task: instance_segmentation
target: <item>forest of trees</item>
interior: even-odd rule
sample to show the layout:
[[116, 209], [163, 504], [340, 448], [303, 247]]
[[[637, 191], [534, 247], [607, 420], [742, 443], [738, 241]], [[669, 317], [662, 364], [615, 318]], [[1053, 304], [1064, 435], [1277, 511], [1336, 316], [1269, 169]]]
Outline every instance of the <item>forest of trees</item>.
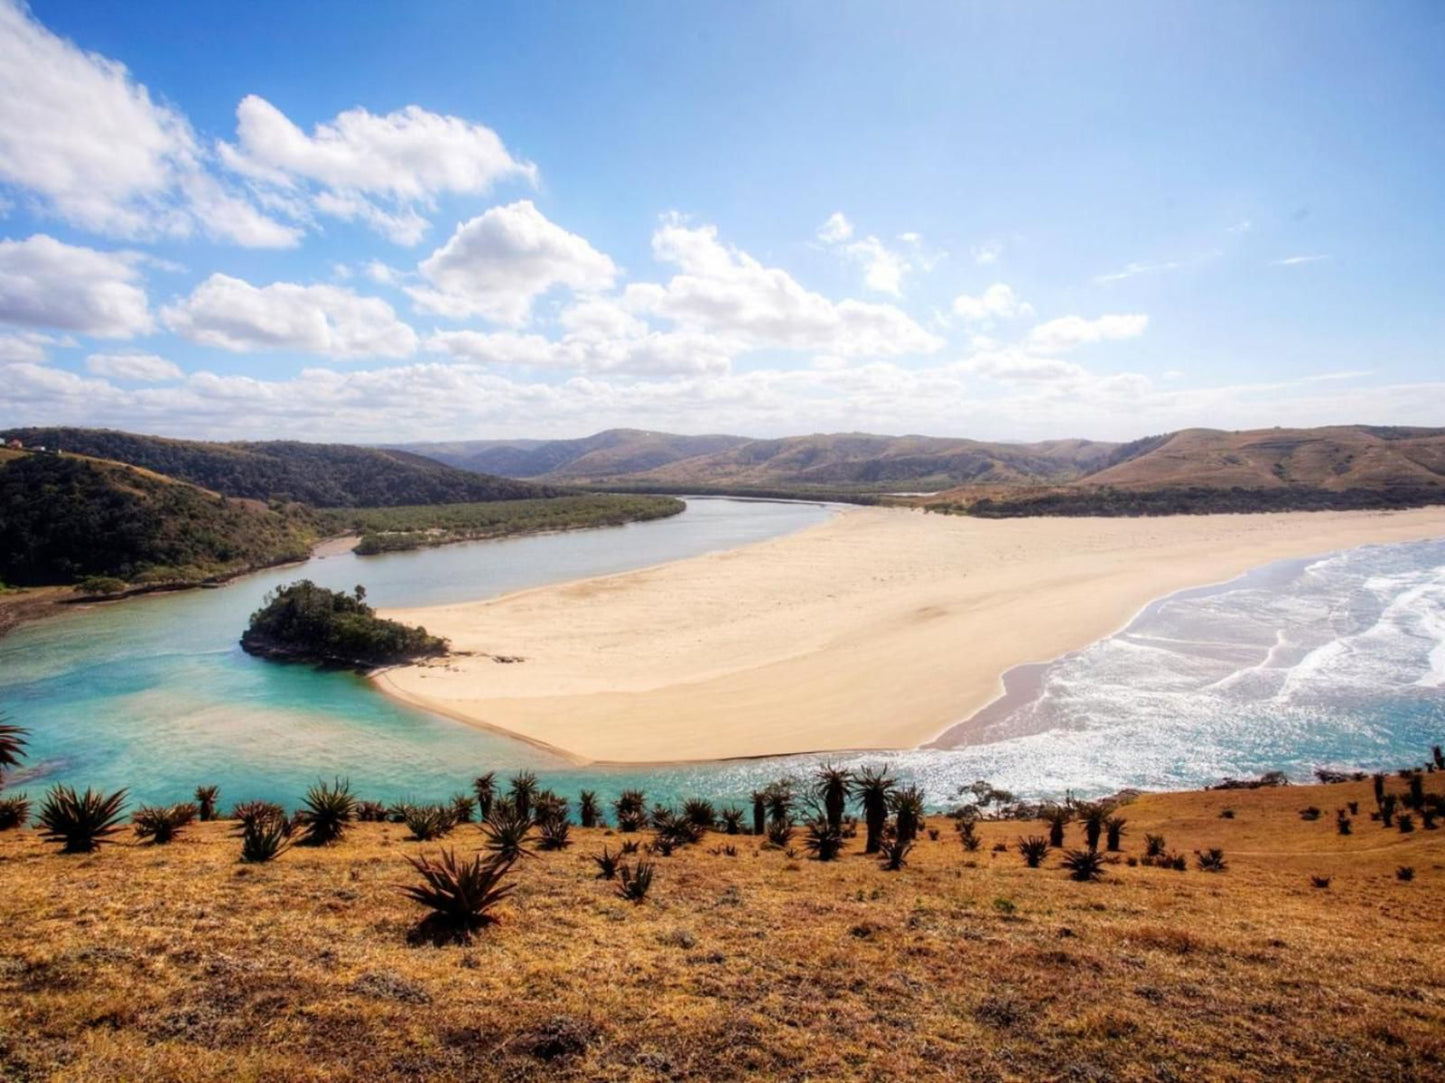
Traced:
[[409, 452], [342, 445], [293, 442], [212, 443], [171, 439], [106, 430], [70, 428], [28, 428], [0, 432], [0, 441], [14, 437], [28, 447], [39, 446], [128, 463], [233, 497], [306, 503], [318, 507], [374, 507], [542, 498], [564, 494], [563, 489], [464, 471]]
[[266, 507], [214, 495], [119, 465], [66, 456], [22, 455], [0, 464], [0, 582], [23, 586], [65, 584], [89, 577], [110, 577], [132, 583], [198, 582], [223, 578], [255, 568], [306, 558], [317, 533], [314, 513], [297, 505]]
[[1132, 516], [1406, 508], [1440, 503], [1441, 493], [1437, 487], [1401, 485], [1377, 488], [1356, 488], [1337, 490], [1294, 486], [1273, 489], [1190, 487], [1176, 487], [1148, 490], [1132, 490], [1108, 487], [1084, 488], [1015, 496], [1000, 499], [984, 498], [965, 504], [929, 504], [930, 511], [994, 518], [1041, 516]]
[[365, 600], [365, 589], [359, 585], [353, 594], [329, 590], [304, 579], [268, 593], [263, 606], [254, 613], [240, 643], [248, 653], [273, 659], [362, 668], [367, 668], [446, 654], [447, 641], [428, 634], [424, 628], [415, 628], [377, 617]]

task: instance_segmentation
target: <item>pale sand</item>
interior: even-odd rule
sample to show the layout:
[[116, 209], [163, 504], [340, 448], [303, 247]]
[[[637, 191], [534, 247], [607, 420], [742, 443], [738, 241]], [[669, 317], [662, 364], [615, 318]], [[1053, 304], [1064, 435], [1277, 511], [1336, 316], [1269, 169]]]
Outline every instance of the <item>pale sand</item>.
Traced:
[[[578, 762], [650, 763], [706, 760], [828, 750], [891, 749], [918, 746], [976, 712], [1001, 693], [1001, 674], [1017, 664], [1050, 659], [1114, 633], [1151, 600], [1183, 588], [1223, 581], [1276, 559], [1310, 556], [1365, 544], [1445, 537], [1445, 507], [1404, 511], [1117, 519], [1041, 518], [989, 521], [895, 509], [857, 508], [801, 532], [747, 547], [636, 571], [529, 590], [488, 601], [385, 612], [386, 616], [428, 628], [474, 656], [391, 670], [376, 679], [382, 689], [410, 703], [557, 750]], [[521, 656], [524, 661], [504, 665], [484, 655]]]

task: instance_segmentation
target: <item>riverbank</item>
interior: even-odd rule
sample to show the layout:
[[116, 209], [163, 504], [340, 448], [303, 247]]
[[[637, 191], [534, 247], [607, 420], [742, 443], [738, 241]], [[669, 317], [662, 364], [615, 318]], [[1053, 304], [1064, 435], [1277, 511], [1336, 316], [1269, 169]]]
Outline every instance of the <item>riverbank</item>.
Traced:
[[1100, 639], [1121, 627], [1149, 601], [1177, 590], [1226, 580], [1274, 560], [1315, 555], [1366, 544], [1411, 541], [1445, 535], [1445, 508], [1130, 519], [1025, 519], [994, 521], [936, 516], [902, 509], [856, 508], [795, 535], [639, 571], [550, 586], [481, 602], [383, 611], [383, 616], [424, 627], [472, 654], [377, 675], [377, 687], [412, 704], [561, 752], [575, 761], [643, 764], [743, 758], [806, 752], [907, 748], [928, 742], [968, 719], [1000, 694], [1002, 673], [1020, 664], [1046, 660]]

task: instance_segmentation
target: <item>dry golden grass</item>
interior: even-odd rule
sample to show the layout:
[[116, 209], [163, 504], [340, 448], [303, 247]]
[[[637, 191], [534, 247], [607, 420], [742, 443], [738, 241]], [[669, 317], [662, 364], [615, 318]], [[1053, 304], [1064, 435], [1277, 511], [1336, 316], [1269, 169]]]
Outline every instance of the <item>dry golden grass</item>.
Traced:
[[[401, 825], [359, 824], [338, 847], [291, 851], [269, 866], [240, 866], [230, 823], [199, 824], [170, 846], [113, 845], [90, 857], [62, 857], [31, 831], [0, 834], [0, 1077], [7, 1080], [620, 1079], [1322, 1079], [1416, 1080], [1445, 1077], [1445, 830], [1404, 835], [1369, 821], [1370, 786], [1349, 785], [1148, 796], [1128, 806], [1124, 856], [1142, 855], [1146, 831], [1192, 857], [1187, 873], [1113, 864], [1102, 883], [1074, 884], [1059, 869], [1056, 851], [1038, 871], [992, 845], [1045, 831], [1037, 824], [981, 823], [981, 849], [965, 854], [948, 819], [933, 818], [904, 871], [884, 873], [853, 838], [843, 859], [824, 864], [716, 835], [659, 862], [652, 897], [633, 906], [596, 878], [590, 856], [622, 838], [574, 828], [576, 846], [523, 861], [500, 921], [465, 947], [408, 947], [407, 932], [422, 915], [395, 890], [413, 876], [402, 856], [439, 848], [410, 841]], [[1214, 876], [1193, 868], [1193, 849], [1223, 847], [1230, 869]], [[1338, 836], [1333, 814], [1350, 799], [1361, 802], [1353, 836]], [[468, 824], [446, 842], [470, 853], [482, 836]], [[707, 852], [727, 841], [739, 846], [736, 858]], [[1307, 804], [1324, 810], [1314, 823], [1297, 815]], [[1414, 866], [1414, 882], [1397, 881], [1396, 866]], [[1311, 887], [1311, 875], [1331, 875], [1329, 889]]]

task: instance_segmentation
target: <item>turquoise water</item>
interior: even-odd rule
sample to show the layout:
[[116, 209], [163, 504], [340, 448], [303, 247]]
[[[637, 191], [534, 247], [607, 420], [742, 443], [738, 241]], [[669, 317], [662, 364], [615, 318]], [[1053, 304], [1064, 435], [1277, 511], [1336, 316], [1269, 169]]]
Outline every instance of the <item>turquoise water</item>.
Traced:
[[[35, 792], [52, 782], [129, 788], [137, 801], [179, 801], [201, 782], [220, 784], [224, 802], [260, 797], [292, 804], [317, 777], [348, 776], [359, 793], [381, 800], [436, 799], [461, 790], [480, 771], [532, 769], [561, 794], [592, 787], [606, 798], [634, 786], [665, 802], [693, 795], [736, 801], [772, 778], [808, 772], [823, 756], [656, 768], [578, 768], [530, 746], [393, 703], [353, 675], [264, 663], [241, 653], [234, 640], [267, 589], [303, 575], [334, 588], [364, 583], [376, 605], [416, 605], [485, 597], [554, 581], [620, 571], [768, 538], [821, 521], [832, 512], [817, 505], [702, 499], [673, 519], [606, 530], [489, 542], [373, 558], [329, 557], [208, 591], [130, 601], [25, 627], [0, 642], [0, 705], [32, 733], [29, 771], [12, 785]], [[982, 777], [1027, 797], [1190, 786], [1277, 769], [1307, 779], [1315, 766], [1397, 766], [1422, 760], [1431, 744], [1445, 742], [1445, 541], [1362, 549], [1269, 566], [1224, 586], [1182, 592], [1151, 604], [1122, 632], [1049, 664], [1032, 667], [1009, 698], [991, 709], [980, 744], [832, 759], [854, 765], [887, 759], [899, 776], [924, 786], [933, 805], [947, 804], [960, 787]]]

